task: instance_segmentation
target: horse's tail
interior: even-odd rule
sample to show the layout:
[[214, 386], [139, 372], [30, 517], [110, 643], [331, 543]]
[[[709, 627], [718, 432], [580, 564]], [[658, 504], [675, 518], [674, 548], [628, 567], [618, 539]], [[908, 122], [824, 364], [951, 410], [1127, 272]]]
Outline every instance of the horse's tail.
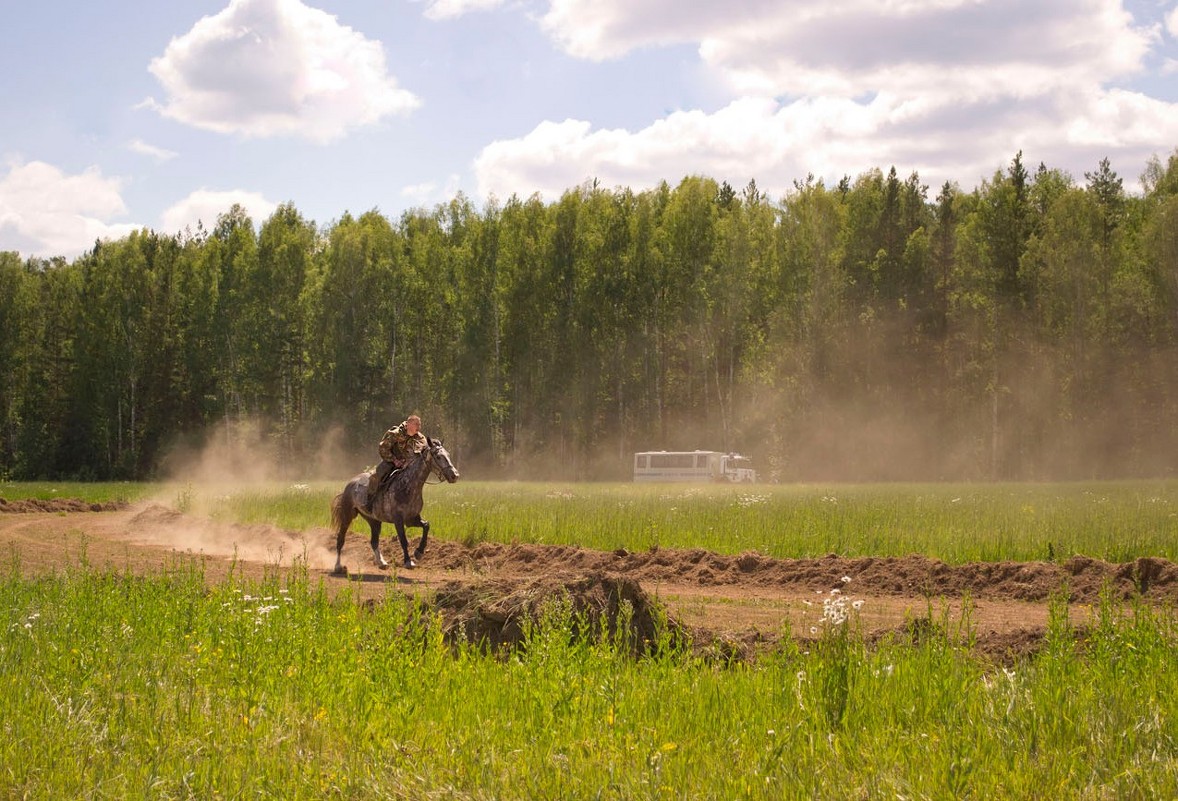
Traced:
[[351, 493], [345, 490], [334, 497], [331, 506], [331, 513], [332, 523], [338, 532], [345, 530], [356, 516], [356, 512]]

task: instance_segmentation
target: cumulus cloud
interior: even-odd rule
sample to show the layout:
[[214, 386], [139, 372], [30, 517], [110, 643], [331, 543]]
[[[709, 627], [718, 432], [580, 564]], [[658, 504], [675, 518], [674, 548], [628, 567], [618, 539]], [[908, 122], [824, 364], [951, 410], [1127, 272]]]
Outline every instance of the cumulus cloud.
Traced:
[[236, 204], [245, 209], [255, 224], [260, 224], [274, 212], [278, 205], [259, 193], [242, 190], [217, 191], [201, 189], [192, 193], [166, 210], [162, 216], [162, 230], [169, 235], [186, 231], [195, 232], [200, 224], [207, 230], [214, 228], [219, 216], [228, 212]]
[[[954, 69], [948, 81], [956, 86], [963, 75], [1016, 66], [1051, 74], [1056, 82], [1072, 84], [1084, 79], [1116, 77], [1138, 69], [1156, 34], [1148, 27], [1136, 28], [1118, 0], [1045, 0], [1029, 5], [1019, 0], [894, 0], [885, 3], [874, 0], [738, 0], [730, 4], [701, 0], [649, 0], [640, 4], [622, 0], [550, 0], [548, 12], [541, 17], [542, 28], [571, 55], [594, 60], [616, 58], [638, 48], [681, 43], [697, 44], [702, 61], [725, 77], [737, 91], [774, 95], [895, 91], [944, 79], [941, 69]], [[1039, 87], [1046, 77], [1022, 75], [1022, 81], [1004, 83], [1005, 91], [1027, 92], [1026, 80]], [[989, 82], [1000, 83], [1001, 74]]]
[[518, 138], [491, 143], [475, 160], [480, 193], [541, 192], [548, 196], [593, 177], [608, 185], [640, 186], [694, 172], [740, 182], [752, 178], [771, 192], [788, 189], [793, 180], [811, 173], [831, 180], [877, 166], [915, 170], [930, 182], [982, 178], [1005, 164], [1019, 148], [1056, 166], [1092, 169], [1103, 156], [1123, 156], [1137, 166], [1178, 139], [1178, 105], [1117, 87], [1142, 72], [1161, 35], [1157, 26], [1137, 25], [1118, 0], [1049, 0], [1029, 5], [1017, 0], [825, 0], [738, 0], [724, 4], [703, 0], [551, 0], [539, 24], [569, 55], [592, 60], [619, 58], [637, 49], [687, 43], [696, 45], [702, 66], [729, 88], [733, 101], [716, 111], [680, 110], [637, 130], [596, 129], [586, 120], [544, 121]]
[[0, 180], [0, 247], [20, 250], [34, 256], [72, 258], [93, 247], [96, 240], [122, 238], [141, 226], [110, 221], [127, 213], [121, 195], [121, 180], [104, 176], [97, 167], [91, 166], [79, 174], [69, 175], [56, 166], [40, 161], [26, 163], [11, 162]]
[[[735, 16], [759, 17], [772, 10], [774, 3], [770, 0], [743, 0], [731, 3], [699, 2], [679, 2], [675, 0], [646, 0], [640, 3], [617, 0], [550, 0], [549, 9], [540, 19], [541, 26], [566, 52], [579, 58], [598, 60], [617, 58], [633, 50], [644, 47], [701, 41], [709, 30], [724, 25]], [[797, 4], [785, 2], [778, 4], [783, 8]]]
[[168, 93], [164, 102], [149, 102], [166, 116], [199, 128], [251, 137], [298, 136], [324, 143], [341, 137], [355, 127], [373, 123], [391, 114], [406, 114], [420, 103], [389, 74], [382, 45], [339, 23], [335, 17], [296, 0], [231, 0], [227, 8], [215, 15], [202, 18], [188, 32], [170, 42], [163, 54], [152, 61], [149, 68]]
[[471, 12], [491, 10], [504, 4], [504, 0], [428, 0], [424, 16], [432, 20], [443, 20], [456, 18]]
[[[898, 166], [906, 172], [915, 171], [932, 184], [986, 176], [1006, 164], [1018, 149], [1035, 154], [1076, 153], [1081, 167], [1091, 169], [1109, 152], [1134, 151], [1137, 168], [1164, 143], [1178, 141], [1178, 106], [1122, 90], [1074, 93], [1058, 107], [1029, 101], [997, 103], [980, 108], [924, 109], [919, 102], [881, 94], [866, 102], [837, 97], [811, 97], [784, 103], [768, 98], [742, 98], [713, 113], [678, 111], [639, 130], [593, 129], [588, 121], [543, 122], [521, 138], [494, 142], [483, 149], [474, 164], [480, 194], [527, 196], [536, 191], [552, 201], [564, 190], [594, 177], [607, 186], [647, 187], [694, 172], [740, 184], [754, 177], [763, 190], [785, 193], [796, 178], [811, 174], [832, 181], [876, 167]], [[978, 125], [972, 115], [986, 114], [987, 125]]]
[[779, 96], [823, 93], [852, 96], [872, 92], [933, 96], [943, 102], [977, 102], [1004, 96], [1030, 97], [1069, 87], [1110, 81], [1140, 71], [1155, 35], [1150, 28], [1136, 28], [1117, 0], [1045, 0], [1029, 5], [1016, 0], [985, 2], [914, 2], [899, 4], [866, 4], [846, 0], [806, 6], [812, 8], [803, 22], [773, 10], [753, 24], [740, 20], [713, 32], [701, 32], [699, 55], [737, 90]]

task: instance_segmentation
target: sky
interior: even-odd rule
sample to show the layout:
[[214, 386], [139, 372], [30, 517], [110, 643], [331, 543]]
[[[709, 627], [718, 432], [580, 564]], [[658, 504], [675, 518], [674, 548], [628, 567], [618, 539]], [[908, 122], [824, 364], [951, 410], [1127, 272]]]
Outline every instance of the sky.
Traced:
[[1178, 148], [1178, 0], [185, 0], [0, 1], [0, 248], [26, 256], [75, 258], [101, 240], [148, 228], [168, 235], [213, 225], [236, 202], [259, 224], [284, 202], [320, 225], [375, 209], [394, 219], [409, 209], [436, 207], [463, 192], [477, 207], [538, 194], [548, 203], [587, 181], [639, 191], [699, 174], [742, 188], [752, 179], [770, 197], [781, 198], [808, 175], [832, 184], [875, 168], [919, 175], [933, 197], [947, 180], [969, 191], [1008, 166], [1018, 151], [1031, 171], [1040, 163], [1069, 173], [1079, 185], [1106, 157], [1132, 193], [1152, 156], [1165, 162]]

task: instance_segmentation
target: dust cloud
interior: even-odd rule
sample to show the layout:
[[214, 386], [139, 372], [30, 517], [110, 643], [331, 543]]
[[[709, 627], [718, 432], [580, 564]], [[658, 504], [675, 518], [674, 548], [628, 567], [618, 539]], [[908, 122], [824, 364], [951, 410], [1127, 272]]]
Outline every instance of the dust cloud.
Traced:
[[373, 464], [375, 453], [349, 452], [342, 427], [332, 427], [315, 441], [297, 446], [257, 420], [215, 427], [202, 437], [176, 443], [161, 460], [162, 488], [133, 519], [129, 536], [137, 542], [212, 556], [240, 559], [286, 567], [299, 560], [312, 569], [329, 569], [335, 565], [334, 535], [330, 530], [330, 510], [325, 504], [321, 527], [316, 526], [304, 532], [287, 531], [273, 525], [245, 525], [220, 522], [209, 517], [227, 497], [256, 491], [262, 494], [284, 491], [310, 491], [310, 485], [336, 481], [340, 490], [350, 478]]
[[845, 342], [831, 359], [835, 366], [821, 380], [813, 375], [814, 365], [793, 365], [794, 375], [748, 394], [733, 416], [746, 447], [736, 446], [752, 457], [764, 476], [780, 481], [1058, 481], [1162, 478], [1178, 474], [1178, 392], [1169, 386], [1176, 352], [1129, 359], [1091, 349], [1081, 355], [1090, 363], [1087, 382], [1082, 384], [1075, 367], [1077, 354], [1043, 346], [1023, 354], [944, 366], [931, 355], [905, 352], [898, 346], [888, 353], [875, 344], [859, 348]]
[[262, 524], [246, 525], [222, 522], [192, 514], [184, 514], [173, 508], [157, 503], [148, 503], [132, 517], [125, 536], [133, 542], [195, 554], [254, 562], [286, 568], [300, 562], [312, 570], [328, 570], [334, 566], [336, 556], [326, 529], [312, 529], [305, 532], [286, 531], [275, 526]]
[[290, 481], [346, 480], [374, 462], [376, 455], [375, 442], [362, 453], [346, 448], [344, 430], [336, 425], [312, 441], [295, 443], [291, 438], [271, 433], [272, 428], [259, 421], [250, 421], [218, 425], [202, 435], [175, 443], [161, 459], [161, 472], [166, 480], [207, 485], [246, 485]]

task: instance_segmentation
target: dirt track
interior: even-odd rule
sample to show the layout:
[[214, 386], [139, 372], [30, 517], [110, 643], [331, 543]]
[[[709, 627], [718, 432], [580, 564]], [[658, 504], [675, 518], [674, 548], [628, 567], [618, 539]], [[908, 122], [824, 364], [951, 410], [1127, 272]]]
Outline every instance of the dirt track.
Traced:
[[[365, 599], [377, 600], [390, 592], [412, 593], [448, 607], [443, 611], [464, 619], [468, 630], [486, 632], [470, 622], [502, 627], [513, 604], [532, 602], [560, 591], [601, 595], [603, 587], [627, 584], [630, 594], [659, 599], [697, 642], [722, 642], [742, 648], [777, 638], [786, 626], [804, 639], [822, 615], [822, 602], [835, 589], [848, 599], [864, 601], [858, 611], [860, 626], [872, 637], [906, 628], [923, 619], [958, 621], [964, 598], [971, 602], [970, 618], [980, 651], [1004, 661], [1035, 650], [1045, 630], [1049, 600], [1067, 586], [1073, 621], [1082, 626], [1107, 585], [1118, 598], [1140, 597], [1152, 605], [1178, 607], [1178, 565], [1153, 557], [1116, 565], [1077, 556], [1063, 563], [976, 563], [953, 566], [922, 557], [845, 559], [832, 555], [818, 559], [773, 559], [754, 553], [726, 556], [700, 550], [594, 551], [568, 546], [504, 545], [485, 542], [474, 546], [434, 539], [417, 569], [380, 571], [373, 566], [366, 535], [351, 534], [343, 554], [350, 576], [333, 577], [334, 537], [326, 528], [293, 533], [270, 526], [229, 525], [183, 515], [162, 506], [93, 507], [78, 501], [0, 503], [0, 559], [27, 575], [64, 570], [85, 559], [90, 565], [139, 572], [161, 571], [180, 558], [201, 558], [209, 581], [224, 579], [233, 564], [239, 575], [257, 578], [300, 557], [330, 591], [350, 586]], [[382, 538], [382, 550], [395, 566], [400, 560], [395, 536]]]

